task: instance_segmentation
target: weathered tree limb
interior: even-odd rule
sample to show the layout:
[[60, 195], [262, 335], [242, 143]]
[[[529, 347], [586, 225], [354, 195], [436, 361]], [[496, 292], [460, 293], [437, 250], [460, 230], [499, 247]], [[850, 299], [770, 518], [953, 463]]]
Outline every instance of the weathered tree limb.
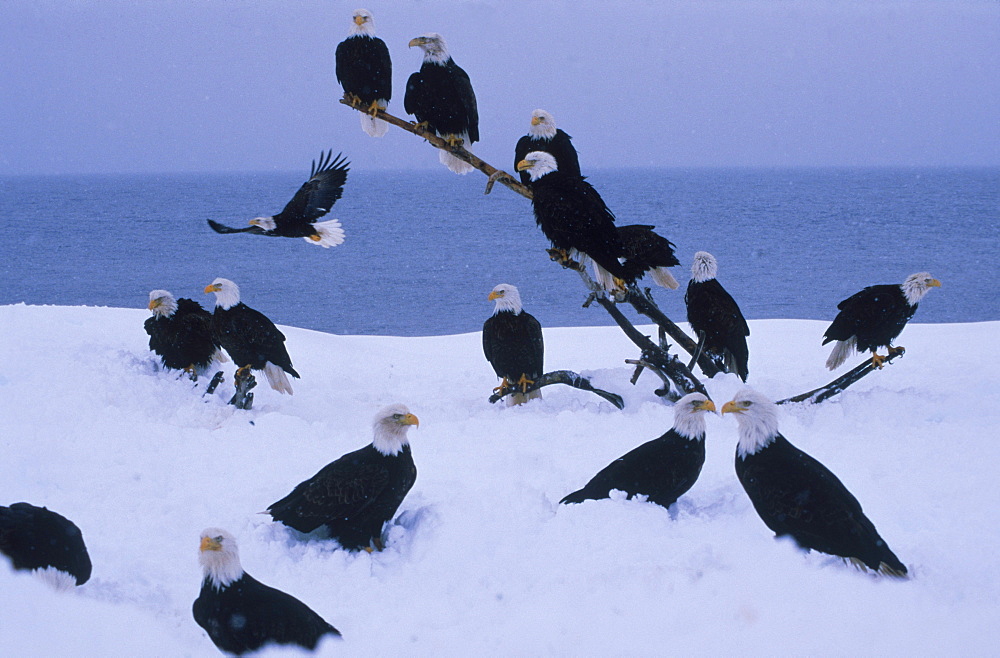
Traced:
[[[821, 387], [805, 393], [781, 400], [776, 403], [780, 405], [789, 403], [806, 402], [814, 404], [822, 402], [842, 392], [848, 387], [878, 369], [869, 357], [865, 362], [833, 381]], [[896, 348], [884, 359], [883, 363], [888, 363], [905, 352], [904, 348]]]
[[250, 410], [252, 407], [254, 395], [251, 389], [257, 385], [255, 378], [249, 368], [244, 370], [238, 369], [234, 378], [236, 390], [229, 403], [235, 406], [239, 409]]
[[[371, 114], [376, 118], [381, 119], [404, 130], [424, 139], [437, 148], [448, 152], [484, 173], [489, 180], [485, 193], [487, 194], [491, 191], [494, 182], [499, 182], [526, 198], [531, 199], [533, 195], [531, 189], [520, 183], [518, 179], [507, 173], [492, 166], [461, 146], [452, 146], [445, 140], [430, 131], [420, 128], [415, 123], [399, 118], [380, 109]], [[356, 106], [346, 99], [341, 99], [339, 102], [361, 112], [368, 113], [364, 107]]]
[[523, 389], [518, 384], [512, 384], [500, 391], [490, 396], [489, 403], [495, 403], [510, 394], [523, 392], [528, 393], [553, 384], [564, 384], [582, 390], [589, 391], [605, 399], [619, 409], [623, 409], [624, 405], [623, 398], [616, 394], [594, 387], [588, 379], [572, 371], [566, 370], [559, 370], [543, 374], [530, 385]]
[[218, 370], [215, 374], [209, 383], [202, 395], [202, 397], [212, 394], [215, 391], [219, 384], [221, 384], [224, 378], [223, 370]]

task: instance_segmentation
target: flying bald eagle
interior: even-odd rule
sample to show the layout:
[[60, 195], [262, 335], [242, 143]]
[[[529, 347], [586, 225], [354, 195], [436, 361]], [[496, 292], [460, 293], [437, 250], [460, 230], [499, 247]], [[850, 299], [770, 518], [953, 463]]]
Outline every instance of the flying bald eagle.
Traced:
[[229, 532], [216, 528], [208, 528], [201, 533], [199, 555], [199, 562], [203, 568], [204, 578], [199, 595], [192, 605], [193, 617], [221, 651], [237, 655], [258, 650], [269, 645], [294, 645], [313, 651], [326, 636], [340, 637], [340, 632], [302, 602], [288, 594], [261, 583], [245, 572], [241, 566], [236, 540]]
[[692, 269], [692, 278], [689, 282], [685, 298], [688, 321], [703, 343], [704, 352], [722, 357], [728, 371], [735, 373], [745, 382], [748, 375], [748, 360], [749, 354], [746, 337], [750, 335], [749, 327], [736, 302], [717, 280], [717, 261], [710, 253], [702, 251], [695, 253]]
[[267, 511], [273, 519], [306, 534], [324, 525], [332, 536], [347, 550], [380, 550], [384, 547], [381, 537], [383, 525], [392, 518], [416, 479], [416, 470], [407, 436], [408, 427], [419, 425], [418, 419], [401, 403], [382, 408], [373, 420], [374, 439], [371, 444], [341, 457], [323, 468], [311, 478], [297, 485], [290, 494], [270, 506]]
[[778, 432], [777, 405], [753, 389], [744, 389], [722, 407], [722, 414], [733, 413], [739, 424], [739, 438], [735, 463], [736, 473], [761, 519], [779, 537], [790, 536], [802, 547], [841, 557], [887, 575], [905, 577], [907, 569], [885, 543], [857, 500], [836, 476], [818, 461], [794, 446]]
[[617, 459], [596, 474], [583, 488], [564, 497], [560, 502], [566, 504], [608, 498], [612, 489], [627, 492], [629, 499], [644, 494], [649, 501], [667, 508], [693, 486], [699, 475], [705, 461], [705, 411], [715, 411], [715, 405], [705, 395], [695, 392], [683, 397], [675, 405], [674, 426], [659, 438], [646, 442]]
[[284, 343], [286, 338], [265, 315], [241, 302], [239, 288], [234, 282], [223, 278], [217, 278], [205, 288], [205, 293], [216, 293], [216, 303], [212, 319], [212, 330], [216, 338], [242, 372], [247, 370], [262, 371], [273, 389], [282, 393], [292, 394], [291, 384], [286, 374], [299, 379], [299, 375], [294, 369]]
[[615, 217], [596, 190], [582, 177], [561, 172], [553, 155], [543, 151], [533, 151], [517, 164], [517, 171], [529, 171], [533, 193], [532, 204], [536, 221], [555, 249], [562, 250], [569, 258], [578, 253], [588, 256], [595, 265], [595, 278], [606, 291], [618, 288], [612, 276], [626, 283], [633, 283], [638, 273], [636, 266], [618, 261], [625, 249], [615, 227]]
[[932, 287], [940, 287], [941, 283], [926, 272], [911, 274], [901, 285], [886, 284], [867, 287], [838, 304], [839, 313], [824, 334], [823, 345], [833, 340], [837, 342], [826, 363], [828, 369], [833, 370], [840, 366], [854, 352], [872, 351], [872, 363], [880, 369], [885, 358], [877, 354], [878, 347], [886, 347], [891, 355], [904, 349], [892, 347], [892, 343], [915, 313], [919, 302]]
[[164, 367], [176, 370], [185, 370], [193, 379], [216, 360], [226, 360], [220, 349], [220, 344], [212, 332], [212, 315], [193, 300], [186, 298], [176, 299], [168, 290], [154, 290], [149, 293], [148, 307], [153, 315], [144, 322], [145, 332], [150, 336], [149, 348], [159, 356]]
[[[404, 98], [404, 108], [407, 113], [415, 116], [418, 123], [447, 141], [453, 146], [468, 145], [479, 141], [479, 120], [476, 98], [468, 74], [453, 61], [440, 34], [430, 33], [411, 39], [409, 47], [419, 46], [423, 51], [423, 62], [420, 70], [409, 77]], [[444, 150], [439, 150], [439, 160], [455, 173], [464, 174], [474, 170], [471, 165]]]
[[679, 284], [668, 268], [681, 264], [674, 254], [675, 245], [655, 232], [653, 225], [628, 225], [618, 227], [617, 232], [623, 246], [622, 256], [640, 272], [636, 278], [641, 278], [648, 272], [655, 283], [662, 287], [673, 290], [678, 288]]
[[353, 11], [352, 24], [349, 36], [337, 46], [335, 57], [337, 80], [341, 83], [346, 98], [353, 106], [366, 110], [360, 113], [362, 129], [371, 136], [383, 137], [388, 129], [388, 123], [373, 116], [377, 110], [385, 110], [391, 97], [391, 59], [385, 43], [375, 35], [375, 26], [372, 14], [366, 8]]
[[[577, 152], [571, 142], [571, 137], [562, 130], [557, 128], [553, 116], [547, 111], [540, 109], [532, 111], [529, 132], [518, 140], [515, 149], [514, 167], [517, 168], [518, 163], [526, 158], [527, 154], [533, 151], [544, 151], [552, 154], [556, 161], [559, 170], [569, 175], [580, 176], [581, 172]], [[522, 184], [529, 185], [531, 180], [530, 175], [526, 170], [519, 173]]]
[[333, 219], [322, 222], [315, 221], [326, 215], [341, 196], [349, 169], [347, 160], [340, 154], [333, 160], [332, 150], [320, 156], [319, 162], [313, 160], [310, 178], [300, 188], [279, 214], [267, 217], [258, 217], [250, 220], [250, 226], [245, 228], [229, 227], [209, 219], [209, 226], [219, 234], [246, 233], [274, 237], [303, 238], [309, 242], [327, 248], [344, 243], [345, 234], [338, 219]]
[[10, 558], [14, 569], [38, 572], [58, 588], [74, 585], [82, 585], [88, 581], [92, 572], [92, 564], [80, 529], [70, 520], [55, 512], [20, 501], [7, 507], [0, 506], [0, 553]]
[[[510, 386], [519, 385], [523, 390], [543, 374], [544, 343], [541, 326], [536, 318], [523, 310], [518, 288], [509, 284], [500, 284], [493, 289], [488, 298], [495, 302], [494, 314], [484, 322], [482, 333], [483, 347], [486, 358], [503, 381], [495, 392], [499, 393]], [[540, 388], [529, 393], [517, 392], [507, 397], [509, 405], [521, 404], [531, 399], [542, 397]]]

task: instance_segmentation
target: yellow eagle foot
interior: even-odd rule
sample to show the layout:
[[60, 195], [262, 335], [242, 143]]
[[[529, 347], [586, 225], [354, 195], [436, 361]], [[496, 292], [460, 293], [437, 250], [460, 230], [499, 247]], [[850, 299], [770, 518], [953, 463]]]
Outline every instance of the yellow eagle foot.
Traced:
[[876, 369], [882, 369], [884, 362], [887, 357], [883, 357], [875, 352], [874, 351], [872, 356], [871, 361], [873, 365]]
[[526, 374], [523, 373], [517, 383], [517, 385], [521, 387], [521, 393], [527, 393], [528, 386], [533, 385], [536, 381], [527, 379]]
[[358, 96], [352, 92], [346, 92], [344, 95], [344, 100], [354, 108], [358, 108], [362, 102], [359, 96]]
[[376, 117], [379, 110], [385, 109], [376, 101], [372, 101], [366, 110], [366, 113], [372, 116], [372, 117]]
[[889, 346], [888, 349], [889, 356], [901, 355], [905, 353], [905, 348], [901, 347], [897, 347]]
[[493, 389], [494, 394], [500, 396], [504, 395], [508, 391], [510, 384], [505, 376], [502, 380], [501, 384]]

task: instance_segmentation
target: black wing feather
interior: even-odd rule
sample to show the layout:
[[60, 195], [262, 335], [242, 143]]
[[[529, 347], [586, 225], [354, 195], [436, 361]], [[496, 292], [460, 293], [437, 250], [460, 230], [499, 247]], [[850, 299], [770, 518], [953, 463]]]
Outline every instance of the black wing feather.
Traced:
[[332, 150], [321, 154], [319, 161], [313, 161], [310, 178], [300, 188], [280, 213], [274, 216], [276, 231], [280, 232], [292, 227], [301, 227], [305, 224], [311, 224], [329, 212], [335, 202], [341, 198], [349, 167], [345, 157], [341, 153], [333, 159]]

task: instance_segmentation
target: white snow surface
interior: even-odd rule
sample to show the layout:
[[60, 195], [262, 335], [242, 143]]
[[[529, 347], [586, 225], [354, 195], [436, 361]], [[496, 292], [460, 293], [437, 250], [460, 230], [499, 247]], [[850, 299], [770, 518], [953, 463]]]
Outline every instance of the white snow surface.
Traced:
[[[345, 641], [321, 644], [319, 654], [382, 655], [987, 655], [998, 647], [1000, 568], [994, 556], [1000, 534], [997, 354], [993, 349], [1000, 323], [909, 325], [899, 339], [907, 354], [825, 404], [781, 407], [782, 434], [831, 468], [854, 494], [913, 577], [903, 582], [859, 572], [837, 559], [779, 542], [757, 517], [733, 472], [736, 421], [713, 415], [708, 418], [707, 461], [698, 483], [670, 509], [621, 497], [563, 507], [557, 503], [613, 459], [670, 428], [674, 411], [652, 393], [659, 383], [648, 373], [630, 385], [636, 349], [617, 328], [546, 328], [546, 370], [572, 369], [626, 398], [623, 412], [590, 393], [563, 386], [547, 387], [544, 398], [513, 409], [486, 401], [497, 380], [482, 354], [479, 334], [417, 338], [339, 336], [282, 326], [300, 380], [291, 398], [258, 384], [252, 411], [228, 407], [232, 375], [214, 396], [200, 397], [203, 387], [156, 368], [142, 326], [145, 310], [12, 305], [0, 307], [0, 505], [23, 501], [50, 507], [81, 527], [95, 567], [91, 581], [64, 594], [0, 563], [0, 655], [218, 656], [218, 651], [190, 615], [202, 578], [197, 559], [199, 532], [208, 526], [224, 527], [238, 538], [243, 568], [263, 582], [293, 594], [342, 631]], [[341, 454], [370, 443], [372, 413], [393, 402], [404, 402], [421, 421], [409, 434], [419, 477], [387, 533], [387, 550], [376, 554], [344, 552], [334, 542], [298, 534], [258, 513]], [[824, 369], [823, 321], [750, 321], [750, 384], [775, 400], [809, 390], [834, 378]], [[704, 381], [720, 406], [742, 385], [733, 375]]]

